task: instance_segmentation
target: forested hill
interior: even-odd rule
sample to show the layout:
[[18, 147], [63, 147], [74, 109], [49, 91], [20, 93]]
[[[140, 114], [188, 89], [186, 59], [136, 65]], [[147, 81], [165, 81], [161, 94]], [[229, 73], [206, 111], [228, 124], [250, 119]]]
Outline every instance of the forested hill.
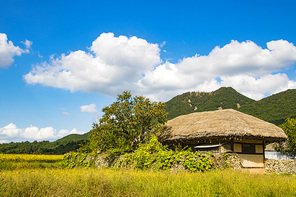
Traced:
[[15, 143], [13, 142], [4, 144], [0, 144], [0, 153], [15, 154], [64, 154], [71, 151], [76, 151], [76, 150], [81, 147], [79, 146], [89, 140], [88, 134], [87, 133], [82, 135], [76, 134], [71, 134], [58, 140], [53, 142], [46, 141], [36, 142], [38, 141], [30, 142], [21, 142]]
[[177, 96], [166, 102], [166, 110], [168, 113], [168, 120], [172, 119], [178, 116], [195, 112], [212, 111], [216, 110], [220, 108], [225, 109], [238, 109], [242, 106], [246, 104], [251, 104], [255, 102], [255, 101], [239, 93], [234, 89], [230, 87], [223, 87], [213, 92], [188, 92]]
[[276, 94], [270, 96], [259, 101], [255, 101], [239, 93], [231, 87], [223, 87], [215, 91], [210, 93], [202, 92], [188, 92], [181, 95], [176, 96], [166, 103], [166, 109], [168, 113], [168, 120], [178, 116], [195, 112], [209, 111], [218, 110], [219, 108], [226, 109], [235, 109], [242, 112], [259, 118], [277, 125], [284, 123], [285, 119], [289, 117], [294, 118], [296, 117], [296, 89], [289, 90]]
[[59, 143], [69, 141], [74, 141], [85, 140], [89, 140], [89, 138], [88, 133], [86, 133], [81, 135], [79, 134], [71, 134], [64, 137], [55, 141], [55, 142]]
[[[276, 94], [270, 96], [259, 101], [255, 101], [239, 93], [231, 87], [224, 87], [210, 93], [202, 92], [189, 92], [176, 96], [166, 103], [166, 109], [168, 113], [168, 120], [178, 116], [195, 112], [210, 111], [216, 110], [220, 108], [225, 109], [235, 109], [242, 112], [259, 118], [277, 125], [283, 124], [287, 117], [296, 118], [296, 89], [289, 90]], [[63, 154], [71, 151], [75, 151], [81, 146], [79, 145], [89, 140], [88, 134], [87, 133], [83, 135], [72, 134], [53, 142], [44, 141], [40, 142], [26, 142], [16, 143], [0, 144], [0, 153], [25, 153], [32, 154], [30, 153], [41, 154]]]
[[296, 89], [291, 89], [280, 93], [272, 95], [268, 97], [250, 104], [243, 105], [239, 110], [240, 111], [249, 114], [277, 125], [284, 123], [286, 118], [290, 117], [291, 118], [296, 118]]

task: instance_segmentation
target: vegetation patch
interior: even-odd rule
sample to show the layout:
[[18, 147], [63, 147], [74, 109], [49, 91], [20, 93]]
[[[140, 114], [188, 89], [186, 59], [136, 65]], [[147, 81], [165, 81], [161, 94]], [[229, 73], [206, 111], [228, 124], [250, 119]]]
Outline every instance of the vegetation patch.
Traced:
[[47, 168], [62, 168], [62, 167], [61, 163], [63, 159], [63, 155], [43, 155], [23, 154], [0, 154], [0, 170], [7, 170], [26, 169]]
[[195, 171], [206, 171], [210, 170], [212, 166], [212, 162], [209, 157], [209, 155], [202, 154], [199, 152], [193, 152], [189, 150], [184, 149], [170, 150], [165, 146], [160, 143], [154, 134], [148, 144], [140, 144], [138, 149], [133, 153], [125, 154], [122, 160], [118, 161], [120, 166], [131, 167], [137, 169], [151, 169], [168, 170], [174, 168], [181, 168], [194, 172]]
[[14, 171], [0, 171], [0, 196], [249, 196], [296, 196], [296, 176], [290, 176], [271, 174], [266, 175], [245, 173], [237, 170], [214, 170], [210, 172], [202, 173], [193, 173], [189, 172], [173, 173], [167, 171], [153, 172], [147, 171], [103, 169], [81, 168], [73, 169], [36, 169], [32, 170], [24, 169], [18, 169]]
[[145, 170], [149, 169], [158, 170], [171, 170], [175, 169], [193, 171], [191, 172], [199, 171], [203, 172], [208, 171], [212, 168], [213, 164], [214, 156], [211, 154], [203, 154], [199, 152], [193, 152], [189, 150], [185, 149], [178, 148], [175, 150], [170, 150], [165, 146], [160, 143], [155, 135], [152, 135], [149, 143], [145, 144], [139, 144], [135, 152], [129, 153], [120, 152], [112, 151], [107, 154], [102, 154], [98, 155], [82, 153], [70, 153], [65, 155], [62, 163], [66, 168], [83, 167], [103, 167], [129, 168]]

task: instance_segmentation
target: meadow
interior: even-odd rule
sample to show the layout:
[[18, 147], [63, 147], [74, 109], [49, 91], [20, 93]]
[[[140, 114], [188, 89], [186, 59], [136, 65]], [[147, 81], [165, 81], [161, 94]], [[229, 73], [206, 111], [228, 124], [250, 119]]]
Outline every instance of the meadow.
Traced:
[[0, 154], [0, 170], [5, 170], [26, 169], [47, 168], [61, 168], [61, 162], [63, 159], [63, 155], [44, 155], [24, 154]]
[[[213, 170], [209, 172], [183, 172], [157, 171], [142, 171], [123, 169], [106, 169], [84, 168], [65, 169], [61, 165], [61, 158], [64, 156], [32, 155], [0, 155], [0, 196], [296, 196], [296, 176], [288, 175], [266, 174], [253, 174], [237, 170]], [[13, 168], [10, 162], [18, 163]], [[10, 165], [4, 165], [4, 163], [10, 163]], [[38, 166], [38, 160], [40, 165]]]

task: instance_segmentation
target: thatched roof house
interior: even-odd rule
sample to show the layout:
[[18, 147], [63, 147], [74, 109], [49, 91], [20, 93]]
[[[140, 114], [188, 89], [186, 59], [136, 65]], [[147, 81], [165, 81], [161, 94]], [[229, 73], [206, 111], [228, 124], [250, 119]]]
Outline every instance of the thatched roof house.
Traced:
[[275, 125], [254, 117], [232, 109], [227, 109], [223, 110], [195, 113], [177, 117], [167, 122], [164, 133], [160, 136], [160, 140], [162, 143], [171, 145], [178, 144], [191, 147], [193, 151], [198, 150], [214, 150], [219, 153], [234, 152], [240, 154], [245, 161], [245, 167], [264, 167], [264, 146], [266, 142], [276, 142], [285, 140], [287, 137], [284, 131]]
[[216, 139], [251, 139], [262, 140], [266, 141], [271, 142], [281, 141], [287, 139], [285, 132], [280, 128], [275, 125], [257, 118], [232, 109], [227, 109], [223, 110], [211, 111], [206, 112], [194, 113], [177, 117], [167, 122], [165, 132], [161, 138], [164, 143], [184, 142], [195, 141], [212, 141]]

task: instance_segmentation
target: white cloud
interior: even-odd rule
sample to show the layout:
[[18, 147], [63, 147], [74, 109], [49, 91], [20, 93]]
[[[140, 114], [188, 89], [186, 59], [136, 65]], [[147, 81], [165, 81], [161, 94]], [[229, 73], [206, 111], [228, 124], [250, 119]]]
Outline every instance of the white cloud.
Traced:
[[19, 129], [12, 123], [10, 123], [10, 124], [2, 128], [0, 128], [0, 134], [3, 135], [7, 136], [8, 137], [12, 137], [19, 136], [21, 132], [21, 129]]
[[26, 45], [27, 49], [24, 50], [17, 46], [14, 46], [13, 42], [12, 41], [8, 41], [7, 35], [4, 33], [0, 33], [0, 68], [8, 68], [14, 61], [13, 57], [15, 56], [19, 56], [23, 53], [27, 53], [29, 52], [28, 48], [31, 46], [32, 42], [27, 40], [23, 43]]
[[[262, 98], [267, 93], [273, 93], [294, 87], [295, 81], [289, 80], [285, 74], [269, 74], [292, 66], [296, 61], [296, 47], [291, 43], [281, 40], [276, 41], [267, 42], [267, 49], [263, 49], [254, 43], [250, 41], [240, 43], [235, 40], [221, 48], [216, 46], [207, 56], [201, 56], [197, 55], [180, 60], [177, 64], [166, 63], [159, 66], [155, 69], [146, 73], [145, 77], [139, 80], [138, 85], [144, 89], [143, 93], [147, 94], [151, 97], [158, 99], [165, 100], [170, 98], [175, 95], [188, 91], [211, 91], [223, 86], [231, 86], [242, 92], [246, 93], [254, 99]], [[165, 90], [167, 94], [163, 93], [161, 95], [156, 93]], [[223, 82], [217, 82], [218, 77]], [[260, 87], [255, 89], [254, 85]], [[248, 89], [248, 91], [243, 90]]]
[[221, 80], [221, 86], [230, 86], [230, 85], [238, 91], [244, 94], [245, 95], [255, 99], [258, 100], [262, 98], [267, 94], [269, 95], [272, 94], [278, 93], [285, 90], [290, 89], [295, 89], [296, 87], [296, 81], [289, 80], [289, 79], [286, 74], [282, 74], [281, 73], [277, 74], [268, 74], [261, 77], [256, 78], [256, 77], [245, 75], [241, 75], [230, 77], [222, 77]]
[[49, 63], [45, 62], [41, 65], [37, 65], [31, 72], [24, 76], [24, 78], [28, 84], [34, 84], [39, 83], [48, 86], [59, 88], [67, 89], [71, 91], [86, 91], [99, 92], [111, 95], [115, 95], [118, 94], [118, 90], [127, 89], [125, 88], [131, 89], [134, 84], [141, 78], [144, 72], [152, 69], [161, 62], [159, 54], [160, 50], [157, 44], [151, 44], [144, 40], [139, 38], [133, 37], [128, 38], [124, 36], [114, 37], [113, 33], [103, 33], [93, 42], [89, 52], [78, 50], [67, 55], [63, 54], [57, 58], [52, 57]]
[[56, 137], [56, 130], [51, 127], [42, 128], [38, 129], [40, 128], [34, 126], [30, 126], [30, 127], [24, 129], [21, 134], [20, 136], [26, 139], [42, 140], [43, 139], [55, 139]]
[[9, 142], [8, 140], [0, 140], [0, 144], [6, 143], [10, 143]]
[[70, 131], [66, 129], [63, 129], [57, 132], [56, 129], [55, 129], [51, 127], [39, 128], [35, 126], [31, 126], [26, 128], [17, 128], [16, 124], [11, 123], [10, 124], [2, 128], [0, 128], [0, 142], [17, 141], [30, 141], [39, 140], [37, 141], [44, 140], [55, 140], [70, 134], [82, 134], [85, 132], [78, 131], [75, 129], [70, 130]]
[[135, 94], [148, 96], [155, 100], [167, 100], [176, 95], [189, 91], [211, 91], [225, 85], [237, 88], [241, 93], [245, 93], [256, 99], [262, 98], [265, 94], [270, 94], [290, 88], [295, 87], [295, 81], [289, 79], [283, 72], [291, 68], [296, 63], [296, 47], [287, 41], [283, 40], [270, 41], [266, 45], [265, 49], [251, 41], [240, 42], [236, 41], [232, 41], [228, 44], [222, 47], [216, 47], [207, 55], [202, 56], [198, 55], [184, 58], [175, 64], [168, 61], [161, 64], [160, 53], [160, 45], [149, 43], [146, 40], [135, 37], [129, 37], [122, 36], [116, 37], [111, 33], [103, 33], [92, 44], [88, 51], [77, 50], [67, 55], [63, 54], [56, 58], [52, 57], [49, 62], [44, 62], [36, 66], [31, 72], [23, 76], [28, 84], [40, 84], [53, 87], [66, 89], [72, 91], [80, 91], [97, 92], [113, 96], [125, 90], [130, 90]]
[[81, 111], [81, 112], [96, 113], [98, 112], [96, 108], [96, 105], [95, 104], [91, 104], [89, 105], [85, 105], [80, 107]]
[[26, 47], [28, 49], [32, 47], [30, 46], [34, 43], [32, 41], [26, 40], [22, 42]]

